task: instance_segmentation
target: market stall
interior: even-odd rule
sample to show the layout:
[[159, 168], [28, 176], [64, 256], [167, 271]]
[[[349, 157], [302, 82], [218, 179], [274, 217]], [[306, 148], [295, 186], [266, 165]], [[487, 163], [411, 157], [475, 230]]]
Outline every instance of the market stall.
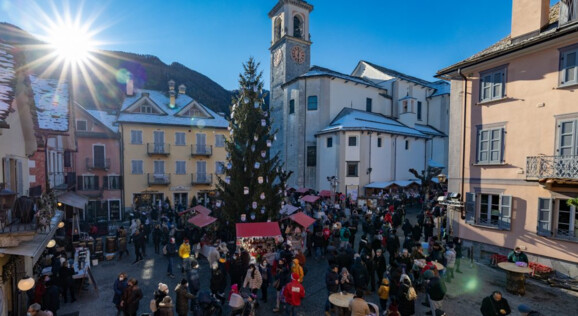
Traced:
[[308, 195], [304, 196], [300, 199], [303, 200], [305, 202], [311, 203], [315, 203], [316, 201], [320, 199], [320, 197], [318, 196], [311, 195]]
[[312, 225], [316, 220], [302, 212], [298, 212], [288, 217], [288, 219], [292, 220], [296, 225], [291, 225], [292, 229], [289, 233], [286, 232], [287, 243], [291, 245], [294, 250], [305, 252], [306, 248], [307, 240], [306, 241], [307, 236], [306, 231], [308, 227]]
[[280, 213], [280, 214], [285, 215], [290, 215], [297, 211], [300, 208], [295, 206], [294, 206], [290, 204], [286, 204], [281, 208]]
[[258, 260], [263, 257], [265, 257], [272, 264], [275, 254], [276, 244], [282, 240], [278, 222], [256, 222], [254, 223], [236, 223], [236, 243], [237, 247], [241, 247], [248, 251], [250, 255]]

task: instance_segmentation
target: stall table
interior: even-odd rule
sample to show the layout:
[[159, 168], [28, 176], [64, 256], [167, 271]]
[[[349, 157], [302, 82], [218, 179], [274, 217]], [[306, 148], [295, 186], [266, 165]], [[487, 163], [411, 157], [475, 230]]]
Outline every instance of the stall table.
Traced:
[[514, 263], [510, 262], [501, 262], [497, 264], [500, 268], [506, 271], [506, 290], [513, 294], [525, 295], [525, 273], [530, 273], [533, 271], [528, 267], [523, 267], [519, 266]]
[[354, 299], [354, 295], [350, 293], [337, 292], [339, 293], [334, 293], [329, 296], [329, 299], [330, 303], [337, 307], [338, 311], [338, 315], [343, 315], [341, 316], [350, 315], [349, 306], [350, 302]]

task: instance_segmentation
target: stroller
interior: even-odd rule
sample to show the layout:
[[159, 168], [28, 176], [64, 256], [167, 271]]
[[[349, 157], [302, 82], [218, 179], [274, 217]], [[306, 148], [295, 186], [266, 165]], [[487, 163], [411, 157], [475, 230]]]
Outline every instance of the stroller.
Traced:
[[229, 303], [230, 308], [231, 306], [231, 316], [256, 316], [256, 311], [257, 299], [256, 295], [246, 291], [242, 291], [241, 293], [237, 294], [238, 293], [233, 293], [230, 298]]

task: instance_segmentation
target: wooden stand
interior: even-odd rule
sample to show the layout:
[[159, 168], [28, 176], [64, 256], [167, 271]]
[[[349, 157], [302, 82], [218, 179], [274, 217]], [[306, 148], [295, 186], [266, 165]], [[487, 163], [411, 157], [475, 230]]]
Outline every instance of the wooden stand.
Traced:
[[514, 294], [525, 295], [525, 277], [523, 273], [519, 273], [508, 271], [506, 271], [506, 290], [511, 293]]

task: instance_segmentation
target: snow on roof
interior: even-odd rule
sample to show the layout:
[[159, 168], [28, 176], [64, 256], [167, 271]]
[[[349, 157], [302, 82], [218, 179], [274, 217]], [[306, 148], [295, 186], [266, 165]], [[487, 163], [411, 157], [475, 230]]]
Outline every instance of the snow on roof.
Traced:
[[14, 77], [15, 77], [14, 64], [13, 56], [9, 53], [13, 48], [12, 46], [4, 43], [0, 42], [0, 120], [5, 119], [8, 115], [14, 96], [14, 91], [12, 86]]
[[368, 112], [350, 108], [344, 108], [329, 125], [318, 133], [319, 134], [333, 132], [343, 130], [369, 130], [386, 133], [401, 135], [424, 138], [429, 138], [429, 136], [413, 128], [407, 126], [394, 119], [376, 113]]
[[[216, 113], [187, 95], [177, 93], [174, 107], [169, 107], [170, 99], [165, 93], [159, 91], [149, 90], [139, 90], [135, 95], [126, 97], [121, 107], [121, 112], [118, 118], [118, 122], [151, 124], [164, 125], [189, 126], [223, 128], [227, 128], [229, 125], [228, 121], [222, 116]], [[127, 109], [138, 101], [145, 97], [148, 92], [148, 98], [164, 111], [167, 115], [135, 113], [126, 112]], [[211, 116], [210, 118], [184, 117], [176, 115], [185, 107], [192, 102], [194, 102]]]
[[64, 131], [68, 131], [69, 113], [69, 103], [68, 84], [55, 79], [44, 79], [34, 76], [30, 76], [31, 83], [34, 96], [34, 100], [36, 107], [38, 127], [43, 130]]
[[423, 133], [428, 135], [445, 137], [446, 135], [442, 132], [429, 125], [415, 124], [414, 123], [414, 128]]
[[443, 80], [439, 80], [434, 82], [429, 86], [435, 89], [437, 90], [432, 94], [429, 96], [431, 97], [448, 94], [450, 94], [451, 87], [449, 83]]
[[365, 85], [371, 86], [379, 89], [384, 90], [383, 86], [378, 85], [371, 80], [360, 77], [353, 76], [337, 72], [330, 69], [325, 68], [318, 66], [314, 66], [309, 69], [309, 71], [302, 75], [292, 80], [288, 83], [292, 82], [297, 79], [302, 78], [310, 77], [327, 76], [338, 78], [348, 81]]
[[110, 113], [106, 111], [94, 110], [85, 109], [81, 106], [78, 104], [79, 107], [83, 108], [86, 112], [105, 126], [110, 130], [116, 133], [118, 132], [118, 126], [113, 125], [115, 121], [116, 123], [116, 115], [110, 114]]

